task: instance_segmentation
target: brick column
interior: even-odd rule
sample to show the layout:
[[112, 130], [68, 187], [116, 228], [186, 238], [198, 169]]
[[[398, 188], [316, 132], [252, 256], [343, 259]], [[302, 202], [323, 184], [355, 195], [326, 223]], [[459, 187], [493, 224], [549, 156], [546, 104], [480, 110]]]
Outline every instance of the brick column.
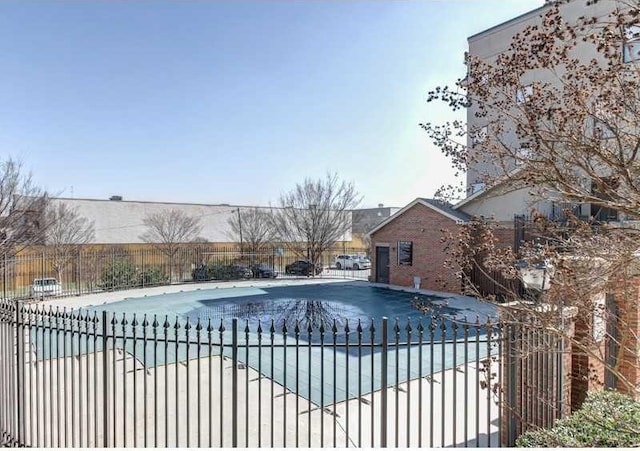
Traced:
[[617, 322], [617, 354], [614, 358], [616, 362], [615, 367], [624, 380], [617, 380], [616, 390], [637, 398], [640, 396], [640, 275], [636, 273], [621, 275], [609, 285], [609, 294], [617, 316], [609, 315], [608, 320]]

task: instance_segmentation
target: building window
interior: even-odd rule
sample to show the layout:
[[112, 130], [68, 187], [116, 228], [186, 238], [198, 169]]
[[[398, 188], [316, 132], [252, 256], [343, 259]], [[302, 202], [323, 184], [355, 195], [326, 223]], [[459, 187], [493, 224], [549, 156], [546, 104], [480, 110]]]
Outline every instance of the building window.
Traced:
[[474, 147], [478, 144], [483, 142], [487, 140], [488, 134], [488, 126], [484, 126], [479, 128], [472, 132], [471, 137], [472, 148], [473, 147]]
[[640, 60], [640, 25], [633, 25], [635, 26], [628, 27], [625, 31], [625, 42], [623, 45], [622, 54], [623, 52], [623, 62], [628, 63]]
[[523, 87], [516, 90], [516, 102], [517, 104], [521, 104], [525, 103], [532, 97], [533, 93], [533, 85], [528, 85]]
[[516, 166], [520, 166], [524, 164], [526, 161], [530, 159], [532, 154], [530, 146], [527, 144], [522, 144], [520, 148], [516, 149], [515, 156], [515, 162]]
[[594, 135], [594, 138], [599, 139], [610, 139], [615, 137], [615, 132], [603, 121], [598, 119], [594, 119], [594, 127], [593, 131]]
[[412, 252], [413, 243], [410, 241], [399, 241], [397, 246], [398, 252], [398, 265], [402, 265], [411, 266], [413, 259], [413, 250]]
[[485, 187], [486, 186], [484, 182], [477, 181], [471, 185], [470, 193], [471, 195], [476, 193], [482, 191]]

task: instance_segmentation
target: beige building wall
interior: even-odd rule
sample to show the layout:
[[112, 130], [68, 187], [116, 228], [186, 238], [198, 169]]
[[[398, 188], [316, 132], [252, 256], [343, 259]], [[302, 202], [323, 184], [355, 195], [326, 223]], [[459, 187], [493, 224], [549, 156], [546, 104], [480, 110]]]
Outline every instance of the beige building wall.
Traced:
[[528, 190], [524, 189], [509, 191], [494, 189], [484, 195], [471, 199], [457, 208], [459, 210], [471, 216], [490, 218], [495, 221], [502, 223], [509, 224], [513, 223], [514, 215], [531, 215], [534, 213], [539, 213], [547, 216], [552, 213], [552, 201], [540, 200], [531, 195]]
[[[541, 0], [541, 7], [503, 23], [490, 28], [468, 38], [469, 53], [489, 63], [496, 60], [498, 56], [508, 50], [514, 36], [530, 26], [540, 24], [542, 15], [549, 10], [550, 6]], [[623, 7], [623, 3], [618, 0], [602, 0], [594, 4], [587, 0], [572, 0], [560, 6], [561, 15], [569, 22], [581, 16], [594, 17], [603, 17], [610, 13], [616, 6]], [[489, 157], [485, 158], [481, 155], [474, 155], [479, 161], [468, 168], [466, 179], [468, 196], [475, 193], [494, 175], [503, 173]], [[490, 199], [483, 204], [489, 207], [489, 211], [494, 211], [501, 216], [511, 209], [512, 214], [531, 209], [519, 203], [528, 199], [523, 193], [515, 193], [509, 195], [501, 196], [500, 200]], [[467, 110], [467, 124], [469, 132], [467, 145], [473, 155], [471, 131], [480, 130], [489, 123], [491, 117], [475, 118], [477, 108], [473, 106]], [[550, 71], [532, 71], [524, 76], [521, 82], [523, 86], [536, 82], [553, 82], [554, 78]], [[591, 44], [582, 44], [576, 48], [575, 56], [586, 61], [597, 55]], [[517, 148], [520, 144], [512, 130], [502, 137], [508, 143]], [[475, 208], [485, 216], [490, 213], [484, 212], [480, 203], [475, 202]], [[465, 207], [464, 211], [473, 214]]]
[[[94, 241], [90, 244], [141, 244], [145, 242], [140, 238], [147, 230], [143, 220], [149, 215], [175, 209], [187, 215], [196, 217], [200, 219], [202, 227], [199, 237], [210, 243], [224, 243], [233, 244], [236, 240], [228, 221], [241, 211], [258, 208], [267, 212], [271, 211], [271, 207], [265, 207], [243, 206], [222, 204], [216, 205], [115, 200], [64, 198], [51, 198], [53, 206], [63, 203], [77, 210], [80, 215], [94, 222], [95, 232]], [[344, 241], [350, 244], [353, 240], [352, 231], [348, 230], [344, 235]]]

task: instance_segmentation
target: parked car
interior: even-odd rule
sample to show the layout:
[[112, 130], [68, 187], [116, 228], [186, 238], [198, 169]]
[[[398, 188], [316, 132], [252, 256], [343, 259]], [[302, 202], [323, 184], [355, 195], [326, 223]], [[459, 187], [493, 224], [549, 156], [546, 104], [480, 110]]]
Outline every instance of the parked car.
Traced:
[[371, 262], [368, 258], [356, 255], [348, 255], [338, 255], [335, 261], [335, 265], [337, 269], [351, 269], [355, 270], [366, 269], [371, 269]]
[[247, 266], [242, 264], [234, 264], [229, 266], [231, 279], [248, 279], [253, 277], [253, 273], [251, 269]]
[[311, 263], [305, 260], [299, 260], [285, 266], [285, 273], [292, 275], [302, 275], [309, 276], [315, 273], [317, 275], [323, 271], [321, 266], [316, 267]]
[[248, 266], [241, 264], [226, 264], [214, 263], [216, 264], [202, 265], [192, 270], [192, 280], [194, 281], [221, 280], [249, 279], [253, 277], [253, 271]]
[[30, 293], [31, 297], [36, 298], [46, 296], [57, 296], [62, 295], [62, 287], [55, 278], [41, 278], [37, 279], [34, 279], [33, 283], [30, 288]]
[[251, 266], [252, 273], [254, 278], [277, 278], [278, 273], [271, 268], [271, 267], [266, 264], [256, 264]]

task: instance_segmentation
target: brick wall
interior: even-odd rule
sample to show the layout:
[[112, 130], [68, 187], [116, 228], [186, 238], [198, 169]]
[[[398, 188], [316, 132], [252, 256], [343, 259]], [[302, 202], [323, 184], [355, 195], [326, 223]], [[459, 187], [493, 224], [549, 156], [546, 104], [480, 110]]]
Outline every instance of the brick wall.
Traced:
[[576, 345], [572, 354], [572, 376], [571, 407], [572, 411], [579, 409], [586, 398], [587, 392], [604, 388], [604, 383], [605, 365], [603, 361], [605, 353], [605, 339], [595, 343], [592, 338], [593, 330], [592, 312], [582, 312], [576, 317], [575, 326], [576, 331], [575, 336]]
[[[615, 305], [616, 311], [605, 314], [605, 321], [613, 323], [607, 327], [607, 335], [603, 335], [597, 342], [592, 337], [594, 333], [593, 312], [582, 312], [576, 319], [576, 341], [581, 344], [572, 355], [573, 380], [572, 385], [571, 402], [573, 410], [579, 408], [585, 398], [588, 391], [598, 390], [606, 387], [607, 366], [612, 365], [622, 378], [617, 380], [615, 387], [618, 391], [637, 397], [640, 390], [640, 323], [640, 275], [623, 273], [609, 281], [607, 292]], [[617, 343], [617, 352], [609, 348], [610, 357], [607, 348], [613, 342]], [[587, 350], [579, 349], [586, 346]], [[611, 329], [617, 329], [616, 333]]]
[[[445, 266], [445, 262], [449, 257], [445, 251], [445, 245], [442, 241], [443, 234], [442, 229], [452, 232], [456, 232], [460, 226], [453, 220], [428, 207], [421, 204], [417, 204], [371, 235], [372, 270], [371, 280], [376, 281], [376, 245], [389, 245], [389, 267], [390, 285], [413, 286], [413, 277], [418, 275], [422, 280], [421, 287], [426, 289], [455, 292], [460, 292], [460, 282], [454, 270]], [[413, 241], [413, 262], [411, 266], [398, 265], [397, 247], [398, 241]]]
[[632, 396], [638, 397], [640, 389], [640, 274], [622, 276], [611, 284], [610, 292], [617, 307], [617, 339], [619, 346], [617, 357], [617, 369], [628, 384], [618, 382], [617, 390]]

